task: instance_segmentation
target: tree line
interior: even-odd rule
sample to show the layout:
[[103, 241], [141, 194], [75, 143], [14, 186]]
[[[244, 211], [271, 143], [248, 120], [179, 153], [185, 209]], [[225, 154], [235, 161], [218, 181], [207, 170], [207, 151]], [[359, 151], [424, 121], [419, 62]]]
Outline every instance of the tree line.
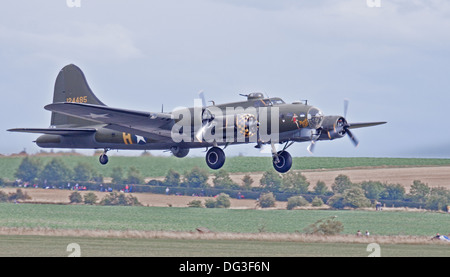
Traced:
[[[163, 180], [151, 180], [146, 183], [145, 179], [140, 171], [133, 167], [126, 169], [119, 167], [114, 167], [111, 174], [112, 182], [116, 187], [128, 184], [141, 188], [134, 191], [146, 191], [142, 187], [154, 187], [169, 188], [172, 192], [183, 188], [184, 194], [199, 194], [218, 193], [221, 189], [229, 194], [233, 193], [235, 197], [255, 195], [258, 199], [262, 194], [269, 193], [278, 200], [286, 200], [294, 196], [301, 196], [309, 202], [323, 202], [334, 208], [357, 208], [374, 206], [378, 202], [382, 202], [387, 205], [418, 207], [436, 210], [447, 210], [447, 206], [450, 205], [450, 191], [443, 187], [431, 187], [419, 180], [414, 181], [408, 194], [402, 185], [384, 183], [376, 181], [367, 181], [360, 183], [352, 183], [348, 176], [342, 175], [337, 176], [329, 188], [323, 181], [318, 181], [313, 187], [301, 172], [293, 171], [283, 174], [270, 170], [264, 172], [258, 184], [247, 172], [238, 184], [232, 180], [228, 172], [222, 169], [214, 172], [212, 176], [212, 186], [208, 182], [210, 175], [206, 170], [196, 167], [182, 174], [173, 169], [169, 169]], [[55, 184], [64, 182], [80, 182], [103, 183], [103, 176], [94, 170], [87, 164], [79, 163], [73, 168], [68, 167], [60, 158], [54, 158], [44, 165], [40, 160], [26, 157], [22, 161], [15, 173], [16, 178], [31, 184], [37, 182], [41, 184]], [[301, 205], [305, 203], [303, 200], [296, 198], [292, 205]], [[165, 189], [157, 189], [149, 192], [164, 193]]]

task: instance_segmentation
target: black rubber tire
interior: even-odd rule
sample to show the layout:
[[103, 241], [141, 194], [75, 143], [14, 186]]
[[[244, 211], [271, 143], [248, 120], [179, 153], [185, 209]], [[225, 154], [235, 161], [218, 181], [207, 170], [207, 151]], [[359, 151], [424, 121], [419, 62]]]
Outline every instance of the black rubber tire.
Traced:
[[289, 171], [292, 165], [292, 158], [290, 154], [286, 151], [281, 151], [277, 153], [279, 162], [276, 162], [276, 160], [274, 157], [273, 163], [274, 169], [279, 172], [282, 173]]
[[99, 161], [102, 165], [106, 165], [108, 163], [109, 159], [107, 155], [106, 154], [102, 154], [101, 156], [100, 154]]
[[211, 147], [213, 148], [209, 149], [206, 155], [206, 162], [208, 166], [212, 169], [219, 169], [224, 165], [225, 161], [225, 154], [223, 150], [221, 148], [217, 147]]

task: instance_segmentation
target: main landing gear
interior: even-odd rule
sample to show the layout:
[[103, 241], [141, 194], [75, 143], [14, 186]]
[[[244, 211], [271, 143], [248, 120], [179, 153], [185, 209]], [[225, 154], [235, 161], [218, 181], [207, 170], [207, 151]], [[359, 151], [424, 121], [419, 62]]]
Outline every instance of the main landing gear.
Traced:
[[273, 155], [273, 165], [276, 171], [281, 172], [279, 173], [284, 173], [290, 170], [290, 169], [292, 165], [292, 158], [288, 151], [280, 151]]
[[[291, 169], [292, 165], [292, 158], [290, 154], [285, 150], [294, 143], [292, 142], [287, 142], [282, 151], [277, 151], [274, 144], [271, 144], [272, 150], [273, 165], [275, 170], [281, 173], [287, 172]], [[224, 165], [225, 161], [225, 155], [224, 151], [220, 148], [216, 146], [214, 146], [207, 151], [206, 158], [206, 163], [210, 168], [215, 170], [220, 169]]]
[[293, 144], [293, 142], [289, 142], [291, 143], [286, 143], [282, 151], [277, 152], [275, 147], [273, 143], [271, 145], [272, 151], [273, 165], [275, 170], [281, 173], [285, 173], [285, 172], [289, 171], [292, 166], [292, 158], [289, 152], [285, 151], [287, 148]]
[[[281, 151], [277, 151], [273, 143], [271, 144], [272, 150], [273, 165], [275, 170], [281, 173], [285, 173], [285, 172], [289, 171], [292, 166], [292, 158], [290, 154], [285, 150], [290, 146], [291, 146], [293, 142], [287, 143]], [[221, 168], [224, 164], [226, 159], [224, 151], [220, 147], [214, 146], [207, 151], [206, 157], [206, 162], [208, 166], [212, 169], [216, 170]], [[99, 156], [99, 161], [102, 165], [106, 165], [109, 160], [107, 153], [110, 149], [104, 149], [104, 152]]]
[[210, 148], [207, 152], [206, 157], [206, 162], [208, 166], [212, 169], [219, 169], [224, 165], [225, 161], [225, 155], [224, 151], [220, 148], [215, 146], [215, 147]]

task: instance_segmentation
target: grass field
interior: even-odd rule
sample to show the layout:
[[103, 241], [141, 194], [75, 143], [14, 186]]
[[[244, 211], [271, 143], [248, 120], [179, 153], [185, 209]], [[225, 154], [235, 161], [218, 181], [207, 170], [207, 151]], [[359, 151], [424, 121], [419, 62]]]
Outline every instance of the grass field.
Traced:
[[[173, 157], [150, 157], [146, 156], [138, 157], [131, 157], [117, 156], [111, 157], [109, 164], [105, 167], [100, 165], [97, 157], [81, 156], [64, 156], [60, 158], [71, 168], [75, 167], [77, 163], [81, 162], [89, 164], [93, 169], [100, 173], [105, 177], [110, 177], [113, 169], [116, 167], [122, 167], [126, 170], [130, 167], [134, 167], [138, 169], [144, 177], [156, 177], [165, 176], [168, 170], [172, 168], [182, 174], [197, 166], [205, 169], [212, 173], [213, 171], [208, 168], [203, 158], [199, 157], [185, 158], [181, 159]], [[293, 170], [322, 169], [347, 168], [352, 167], [377, 167], [384, 166], [388, 167], [393, 166], [435, 166], [450, 165], [450, 159], [428, 159], [406, 158], [346, 158], [324, 157], [293, 157]], [[231, 173], [242, 172], [261, 172], [273, 169], [271, 159], [267, 157], [228, 157], [223, 169]], [[14, 174], [24, 157], [0, 157], [0, 177], [10, 180], [14, 180]], [[48, 163], [54, 157], [44, 156], [35, 158], [41, 160], [43, 164]]]
[[[72, 237], [21, 236], [0, 236], [0, 256], [7, 257], [66, 257], [73, 254], [73, 250], [67, 248], [71, 243], [79, 244], [80, 256], [85, 257], [319, 257], [323, 256], [330, 257], [368, 257], [372, 252], [367, 250], [368, 243], [347, 244], [343, 243], [303, 243], [284, 241], [253, 241], [231, 240], [202, 240], [150, 239], [112, 238]], [[422, 245], [400, 244], [393, 245], [389, 244], [381, 244], [379, 253], [381, 257], [450, 257], [449, 247], [445, 245]]]
[[[367, 245], [373, 241], [379, 242], [382, 256], [450, 256], [450, 246], [444, 243], [432, 244], [414, 241], [405, 243], [393, 235], [414, 236], [423, 236], [427, 240], [437, 232], [444, 233], [449, 232], [450, 215], [441, 213], [413, 212], [340, 211], [322, 210], [244, 210], [154, 207], [115, 207], [75, 205], [10, 204], [4, 203], [0, 205], [0, 256], [68, 256], [67, 246], [72, 242], [80, 245], [82, 256], [127, 256], [176, 257], [278, 257], [318, 256], [361, 257], [368, 256]], [[317, 220], [335, 215], [344, 225], [344, 242], [332, 238], [320, 237], [313, 241], [304, 240], [302, 232], [305, 227]], [[356, 238], [355, 233], [357, 229], [370, 231], [373, 238]], [[194, 230], [199, 227], [205, 227], [215, 232], [202, 235]], [[388, 235], [388, 240], [379, 240], [384, 235]]]
[[393, 235], [432, 236], [437, 233], [450, 234], [450, 215], [436, 212], [393, 212], [326, 210], [260, 210], [185, 208], [100, 206], [78, 205], [13, 204], [3, 203], [0, 206], [0, 226], [10, 228], [38, 228], [61, 229], [103, 230], [172, 231], [193, 231], [199, 227], [205, 227], [215, 232], [252, 233], [264, 232], [275, 233], [288, 233], [303, 232], [304, 228], [320, 219], [334, 216], [345, 225], [343, 234], [355, 234], [357, 230], [368, 230], [374, 235]]

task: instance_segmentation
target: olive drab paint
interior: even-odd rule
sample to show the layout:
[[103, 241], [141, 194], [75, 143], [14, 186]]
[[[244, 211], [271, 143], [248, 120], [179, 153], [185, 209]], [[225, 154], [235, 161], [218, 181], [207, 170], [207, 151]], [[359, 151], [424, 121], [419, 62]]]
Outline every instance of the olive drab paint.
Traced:
[[[99, 158], [100, 164], [108, 164], [107, 152], [112, 149], [131, 150], [167, 150], [172, 152], [174, 156], [181, 158], [187, 156], [191, 148], [207, 148], [205, 159], [208, 166], [213, 169], [220, 169], [225, 163], [225, 148], [231, 145], [242, 144], [250, 144], [257, 148], [267, 145], [271, 146], [273, 165], [278, 172], [286, 172], [292, 167], [292, 157], [286, 150], [295, 142], [309, 142], [308, 151], [312, 152], [318, 140], [332, 140], [348, 136], [355, 147], [360, 143], [350, 129], [381, 125], [387, 122], [349, 123], [344, 116], [334, 115], [326, 117], [318, 107], [308, 105], [307, 101], [288, 103], [277, 97], [265, 97], [263, 93], [258, 92], [242, 95], [247, 99], [229, 103], [206, 105], [203, 91], [200, 95], [203, 99], [194, 99], [193, 107], [179, 107], [170, 112], [148, 112], [109, 107], [97, 98], [90, 88], [82, 70], [75, 65], [71, 64], [61, 69], [56, 78], [52, 103], [44, 107], [52, 113], [49, 128], [15, 128], [7, 131], [44, 134], [36, 138], [36, 144], [42, 148], [97, 149], [104, 149], [104, 153]], [[275, 144], [284, 144], [282, 151], [276, 151]]]

